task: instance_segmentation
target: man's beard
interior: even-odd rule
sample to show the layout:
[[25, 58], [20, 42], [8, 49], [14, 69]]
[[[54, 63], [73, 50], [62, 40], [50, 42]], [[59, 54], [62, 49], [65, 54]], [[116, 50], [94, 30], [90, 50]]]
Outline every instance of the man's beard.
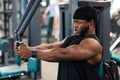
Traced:
[[80, 35], [81, 37], [84, 36], [88, 33], [89, 27], [88, 25], [86, 28], [85, 26], [85, 28], [81, 30]]

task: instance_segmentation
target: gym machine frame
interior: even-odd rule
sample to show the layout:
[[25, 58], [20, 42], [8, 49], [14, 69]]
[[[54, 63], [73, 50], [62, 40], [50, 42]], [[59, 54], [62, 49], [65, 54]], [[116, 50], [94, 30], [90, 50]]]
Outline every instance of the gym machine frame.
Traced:
[[[22, 18], [21, 19], [20, 23], [18, 25], [16, 30], [15, 31], [15, 39], [18, 46], [22, 43], [22, 37], [26, 29], [28, 24], [29, 24], [31, 20], [39, 5], [41, 1], [42, 0], [30, 0], [30, 1], [26, 10]], [[38, 60], [34, 60], [37, 58], [32, 58], [32, 57], [28, 59], [28, 71], [33, 72], [35, 73], [32, 75], [32, 80], [36, 80], [36, 72], [40, 70], [39, 69], [37, 66], [37, 69], [33, 69], [36, 67], [37, 63], [39, 63], [39, 61]], [[12, 74], [12, 71], [8, 76], [4, 76], [4, 71], [4, 70], [3, 71], [3, 72], [0, 73], [3, 74], [3, 76], [0, 77], [0, 79], [17, 79], [13, 77], [17, 77], [20, 78], [18, 77], [25, 74], [16, 74], [15, 73], [17, 73], [17, 71], [13, 74], [15, 75]], [[3, 69], [5, 68], [5, 69], [9, 69], [10, 71], [10, 68], [14, 68], [10, 66], [6, 66], [1, 68], [0, 66], [1, 70]], [[29, 66], [35, 61], [36, 61], [35, 63], [35, 67], [34, 65], [30, 67]], [[16, 63], [19, 64], [20, 64], [20, 62]], [[19, 56], [18, 58], [20, 58]], [[19, 61], [21, 61], [20, 59]], [[18, 65], [17, 67], [19, 67]], [[31, 60], [33, 61], [30, 61]]]
[[[16, 43], [19, 47], [20, 44], [22, 44], [22, 37], [27, 27], [31, 20], [37, 9], [38, 8], [41, 1], [42, 0], [31, 0], [28, 5], [27, 9], [26, 9], [24, 14], [15, 32]], [[35, 71], [32, 75], [32, 80], [36, 80], [36, 73]], [[30, 60], [30, 62], [31, 62], [31, 61]], [[29, 64], [28, 65], [29, 67]], [[32, 71], [31, 70], [31, 72], [32, 72]]]

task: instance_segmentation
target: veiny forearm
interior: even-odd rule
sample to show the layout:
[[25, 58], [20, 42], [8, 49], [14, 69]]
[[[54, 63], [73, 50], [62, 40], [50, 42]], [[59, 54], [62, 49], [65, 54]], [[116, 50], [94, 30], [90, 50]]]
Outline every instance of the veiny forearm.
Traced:
[[38, 50], [37, 58], [39, 58], [43, 60], [52, 62], [67, 61], [75, 61], [80, 60], [87, 59], [93, 56], [95, 54], [91, 54], [91, 51], [90, 51], [86, 49], [84, 50], [85, 49], [80, 49], [80, 47], [76, 45], [71, 46], [66, 48], [57, 48], [45, 50]]
[[53, 48], [55, 49], [42, 50], [37, 50], [37, 58], [47, 61], [52, 62], [56, 62], [63, 61], [64, 60], [66, 56], [66, 52], [64, 48]]

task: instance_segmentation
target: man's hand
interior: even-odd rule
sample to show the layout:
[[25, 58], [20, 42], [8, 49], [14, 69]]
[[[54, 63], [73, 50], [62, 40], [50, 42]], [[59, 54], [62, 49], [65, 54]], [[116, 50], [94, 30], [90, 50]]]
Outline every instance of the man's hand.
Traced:
[[14, 50], [16, 54], [17, 55], [21, 57], [22, 59], [26, 59], [30, 57], [31, 57], [32, 54], [31, 49], [28, 45], [24, 44], [22, 44], [18, 46], [15, 44], [14, 45]]

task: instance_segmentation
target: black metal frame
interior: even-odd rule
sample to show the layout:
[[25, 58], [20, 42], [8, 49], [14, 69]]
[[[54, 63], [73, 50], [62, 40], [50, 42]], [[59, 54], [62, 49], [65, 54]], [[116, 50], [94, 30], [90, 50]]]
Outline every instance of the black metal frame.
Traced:
[[16, 30], [15, 29], [15, 33], [16, 41], [21, 43], [22, 37], [27, 27], [27, 26], [30, 22], [33, 16], [39, 5], [41, 1], [42, 0], [31, 0], [28, 5], [27, 9], [26, 9], [24, 14]]
[[[22, 37], [27, 27], [27, 26], [30, 22], [34, 14], [39, 6], [39, 5], [42, 0], [30, 0], [30, 1], [23, 16], [15, 31], [15, 36], [17, 44], [20, 45], [22, 41]], [[0, 79], [8, 80], [8, 79], [10, 80], [13, 79], [11, 80], [15, 79], [13, 80], [17, 79], [21, 78], [19, 77], [23, 75], [20, 74], [17, 74], [15, 75], [5, 76], [1, 76]], [[36, 72], [32, 72], [34, 73], [32, 76], [32, 80], [36, 80]]]

